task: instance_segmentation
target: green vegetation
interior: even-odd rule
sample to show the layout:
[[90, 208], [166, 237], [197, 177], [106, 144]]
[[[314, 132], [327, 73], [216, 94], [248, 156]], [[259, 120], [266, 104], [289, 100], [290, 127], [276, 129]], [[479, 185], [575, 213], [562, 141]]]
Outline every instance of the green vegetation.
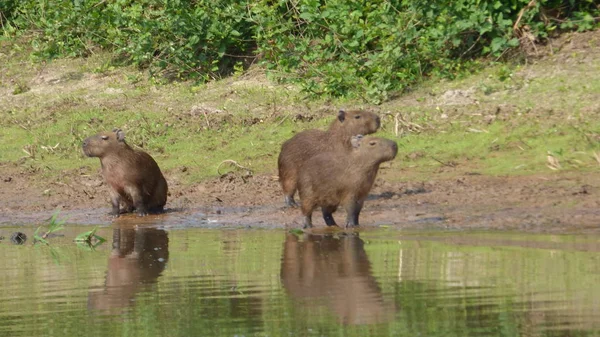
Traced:
[[386, 101], [391, 93], [398, 92], [433, 75], [453, 78], [481, 65], [477, 58], [483, 56], [500, 57], [513, 48], [520, 46], [525, 51], [535, 48], [534, 44], [559, 31], [572, 30], [584, 31], [595, 28], [600, 11], [593, 0], [514, 0], [509, 2], [496, 0], [426, 1], [379, 0], [366, 2], [335, 0], [324, 2], [314, 0], [294, 1], [209, 0], [186, 1], [142, 0], [81, 1], [33, 0], [1, 0], [0, 17], [6, 35], [31, 35], [32, 55], [38, 59], [91, 56], [105, 49], [112, 54], [111, 64], [132, 64], [148, 70], [155, 78], [168, 80], [186, 78], [204, 81], [243, 71], [259, 53], [261, 61], [275, 78], [298, 83], [305, 92], [322, 96], [353, 96], [375, 102]]
[[91, 230], [80, 234], [76, 236], [74, 240], [78, 246], [87, 249], [94, 249], [107, 240], [97, 234], [96, 234], [99, 228], [98, 225]]
[[[46, 245], [50, 244], [47, 239], [53, 234], [57, 232], [65, 229], [65, 225], [66, 219], [59, 219], [58, 217], [60, 212], [58, 210], [54, 212], [47, 225], [47, 229], [42, 235], [41, 232], [42, 226], [39, 226], [35, 231], [33, 235], [34, 239], [34, 244], [40, 242]], [[80, 234], [75, 237], [74, 242], [76, 242], [78, 246], [88, 249], [94, 249], [107, 240], [96, 234], [99, 228], [98, 225], [91, 230]], [[50, 252], [58, 258], [58, 252], [54, 250]]]
[[34, 233], [34, 242], [40, 242], [47, 245], [50, 243], [46, 240], [49, 235], [56, 232], [64, 229], [64, 224], [66, 221], [65, 219], [59, 220], [58, 218], [59, 212], [57, 209], [53, 214], [48, 223], [48, 228], [44, 234], [40, 235], [40, 231], [42, 227], [38, 227]]
[[[391, 170], [382, 170], [387, 180], [428, 179], [466, 173], [500, 175], [572, 170], [595, 171], [600, 163], [600, 104], [596, 98], [600, 88], [599, 32], [564, 35], [546, 46], [536, 45], [536, 53], [546, 56], [522, 63], [493, 61], [475, 56], [504, 54], [513, 42], [515, 15], [523, 12], [519, 27], [527, 25], [535, 38], [542, 39], [564, 29], [586, 30], [594, 27], [587, 14], [596, 15], [591, 2], [538, 1], [530, 8], [521, 0], [509, 4], [486, 2], [477, 8], [463, 1], [443, 8], [436, 1], [423, 4], [385, 2], [370, 10], [381, 17], [375, 30], [372, 19], [353, 2], [330, 1], [324, 6], [308, 1], [282, 12], [287, 3], [229, 3], [223, 0], [204, 13], [206, 3], [106, 1], [101, 3], [44, 1], [2, 2], [4, 35], [0, 40], [0, 163], [14, 163], [33, 176], [68, 184], [73, 175], [96, 175], [98, 162], [82, 155], [81, 143], [87, 136], [116, 127], [124, 128], [130, 145], [149, 151], [169, 177], [188, 185], [224, 173], [233, 162], [253, 173], [276, 175], [276, 160], [282, 141], [307, 128], [326, 128], [338, 108], [364, 108], [378, 110], [384, 123], [379, 135], [397, 140], [401, 148]], [[234, 55], [250, 55], [253, 47], [258, 47], [263, 65], [244, 66]], [[403, 57], [385, 51], [381, 44], [402, 46]], [[186, 39], [182, 29], [196, 30], [200, 40]], [[414, 22], [412, 43], [404, 41], [410, 22]], [[392, 32], [395, 37], [368, 38], [368, 34]], [[467, 13], [474, 14], [472, 23], [458, 20]], [[180, 43], [193, 43], [194, 57]], [[472, 73], [467, 61], [482, 65]], [[188, 24], [202, 14], [198, 26]], [[548, 8], [562, 8], [550, 16]], [[243, 8], [246, 19], [237, 21]], [[402, 95], [390, 94], [409, 87]], [[224, 19], [214, 23], [211, 14]], [[164, 78], [181, 78], [165, 84]], [[420, 71], [413, 69], [419, 59]], [[292, 83], [272, 79], [292, 79]], [[357, 52], [365, 58], [353, 58]]]
[[[219, 164], [229, 159], [257, 174], [276, 174], [276, 160], [281, 143], [298, 131], [309, 128], [326, 128], [338, 108], [343, 107], [373, 108], [351, 99], [307, 99], [298, 86], [273, 84], [260, 69], [253, 68], [249, 73], [201, 85], [191, 81], [161, 85], [145, 77], [134, 67], [106, 68], [110, 55], [99, 54], [85, 58], [56, 60], [48, 65], [27, 62], [28, 46], [21, 41], [0, 41], [0, 91], [0, 121], [3, 131], [0, 135], [0, 162], [14, 162], [40, 178], [58, 178], [67, 183], [71, 174], [96, 174], [98, 165], [97, 160], [84, 157], [81, 151], [82, 140], [100, 131], [120, 127], [126, 130], [128, 143], [151, 153], [171, 178], [176, 177], [184, 183], [192, 183], [218, 175]], [[383, 126], [379, 135], [397, 140], [400, 146], [394, 169], [381, 171], [391, 180], [427, 179], [468, 172], [487, 174], [527, 174], [551, 171], [548, 165], [561, 170], [591, 170], [597, 168], [600, 136], [599, 102], [596, 98], [600, 85], [600, 55], [594, 52], [598, 44], [597, 33], [575, 35], [564, 43], [580, 45], [580, 49], [556, 54], [529, 65], [495, 64], [475, 74], [452, 81], [431, 80], [399, 98], [385, 102], [376, 108], [382, 116]], [[18, 95], [10, 94], [14, 89], [13, 78], [25, 83], [33, 89]], [[550, 165], [548, 155], [558, 160], [559, 166]], [[221, 173], [229, 168], [223, 163]]]

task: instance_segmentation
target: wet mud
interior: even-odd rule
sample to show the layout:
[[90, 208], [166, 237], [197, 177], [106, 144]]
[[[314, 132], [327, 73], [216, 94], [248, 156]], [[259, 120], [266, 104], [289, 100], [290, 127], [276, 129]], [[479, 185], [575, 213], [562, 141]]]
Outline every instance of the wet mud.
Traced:
[[[600, 227], [600, 173], [592, 172], [586, 174], [563, 172], [528, 176], [500, 177], [466, 174], [459, 174], [449, 179], [412, 182], [391, 182], [386, 171], [382, 170], [365, 204], [360, 220], [363, 228], [387, 226], [400, 229], [435, 229], [468, 230], [479, 229], [516, 230], [538, 232], [597, 232]], [[30, 183], [31, 175], [16, 166], [0, 165], [0, 225], [33, 224], [44, 222], [56, 210], [71, 223], [92, 224], [120, 224], [124, 223], [153, 224], [168, 227], [302, 228], [302, 217], [299, 209], [284, 207], [283, 196], [275, 175], [240, 177], [230, 173], [217, 178], [193, 185], [185, 185], [174, 179], [169, 180], [170, 193], [165, 212], [140, 218], [135, 215], [123, 215], [116, 219], [109, 216], [110, 206], [107, 186], [103, 184], [99, 176], [80, 176], [75, 172], [62, 182]], [[315, 230], [325, 226], [322, 219], [315, 217]]]

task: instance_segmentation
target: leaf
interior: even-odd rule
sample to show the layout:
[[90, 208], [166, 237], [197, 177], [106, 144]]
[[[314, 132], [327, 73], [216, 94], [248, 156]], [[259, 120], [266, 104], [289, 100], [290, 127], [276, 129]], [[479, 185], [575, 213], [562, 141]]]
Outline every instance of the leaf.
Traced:
[[493, 39], [491, 43], [491, 49], [492, 53], [495, 53], [504, 48], [506, 43], [506, 39], [502, 37], [497, 37]]
[[91, 244], [93, 240], [94, 239], [101, 243], [105, 241], [107, 241], [102, 237], [96, 234], [97, 229], [98, 231], [98, 226], [97, 226], [91, 230], [90, 231], [79, 234], [74, 240], [76, 242], [83, 243], [87, 243]]
[[289, 233], [296, 235], [301, 235], [305, 232], [301, 229], [295, 228], [290, 230], [289, 229]]

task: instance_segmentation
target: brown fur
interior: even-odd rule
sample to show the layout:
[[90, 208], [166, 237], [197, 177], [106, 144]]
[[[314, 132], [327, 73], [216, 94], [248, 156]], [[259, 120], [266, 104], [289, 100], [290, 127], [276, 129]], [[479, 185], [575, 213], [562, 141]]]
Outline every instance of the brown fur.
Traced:
[[377, 131], [380, 125], [380, 118], [374, 113], [365, 111], [357, 110], [348, 111], [340, 110], [337, 117], [327, 131], [313, 129], [304, 131], [297, 134], [283, 144], [278, 158], [279, 180], [285, 196], [285, 201], [288, 206], [297, 206], [293, 198], [297, 188], [298, 173], [300, 166], [310, 158], [322, 152], [331, 151], [345, 151], [351, 149], [350, 140], [352, 136], [360, 134], [364, 135], [373, 133]]
[[310, 159], [302, 166], [299, 177], [298, 186], [301, 202], [301, 209], [304, 216], [304, 228], [312, 227], [312, 212], [316, 207], [321, 206], [324, 219], [328, 226], [336, 225], [332, 213], [341, 205], [347, 210], [346, 227], [359, 226], [358, 218], [364, 202], [372, 186], [381, 163], [387, 161], [393, 160], [397, 153], [397, 144], [393, 141], [384, 138], [355, 136], [351, 141], [353, 148], [350, 152], [345, 153], [331, 152], [324, 152]]
[[116, 216], [120, 214], [120, 202], [126, 206], [125, 211], [130, 212], [135, 209], [140, 216], [146, 215], [148, 211], [161, 212], [166, 204], [168, 188], [167, 183], [159, 167], [154, 159], [145, 152], [132, 149], [125, 141], [123, 131], [116, 129], [112, 132], [102, 133], [85, 139], [83, 143], [83, 151], [87, 156], [100, 158], [103, 177], [111, 189], [112, 215]]
[[349, 325], [383, 323], [393, 319], [396, 308], [393, 304], [384, 300], [381, 290], [372, 274], [371, 265], [364, 247], [364, 241], [357, 235], [348, 235], [336, 237], [329, 235], [317, 235], [305, 234], [301, 240], [295, 235], [290, 234], [286, 237], [281, 265], [281, 277], [284, 288], [290, 296], [298, 301], [297, 307], [312, 311], [319, 309], [323, 304], [322, 299], [327, 299], [324, 303], [337, 318], [340, 323]]

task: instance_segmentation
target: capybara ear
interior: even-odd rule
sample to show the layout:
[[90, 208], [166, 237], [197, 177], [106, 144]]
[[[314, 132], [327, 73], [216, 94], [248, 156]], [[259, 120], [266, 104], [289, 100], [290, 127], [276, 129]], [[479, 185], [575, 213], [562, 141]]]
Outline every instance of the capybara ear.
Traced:
[[338, 119], [341, 123], [342, 122], [344, 121], [346, 116], [346, 112], [342, 109], [340, 109], [338, 113]]
[[120, 129], [116, 128], [112, 130], [116, 135], [117, 139], [119, 142], [123, 142], [125, 139], [125, 132]]
[[352, 136], [351, 140], [351, 144], [353, 148], [358, 148], [363, 137], [363, 135], [359, 135], [361, 134], [353, 136]]

